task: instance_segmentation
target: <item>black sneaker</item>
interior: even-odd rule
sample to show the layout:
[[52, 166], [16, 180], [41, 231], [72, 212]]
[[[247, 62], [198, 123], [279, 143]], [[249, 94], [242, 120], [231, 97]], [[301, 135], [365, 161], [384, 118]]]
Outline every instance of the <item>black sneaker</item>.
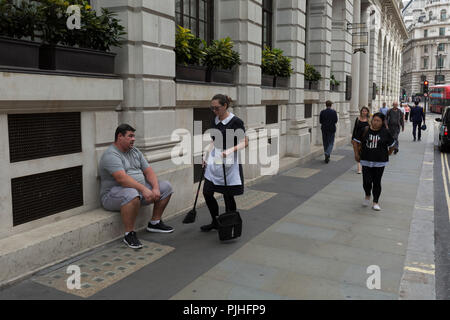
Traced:
[[170, 233], [174, 231], [174, 228], [164, 224], [162, 220], [160, 220], [160, 222], [158, 224], [154, 225], [152, 225], [150, 221], [148, 224], [147, 231], [151, 232], [164, 233]]
[[141, 243], [138, 239], [136, 233], [137, 232], [131, 231], [133, 232], [129, 232], [128, 235], [125, 236], [123, 240], [129, 247], [135, 249], [139, 249], [143, 247]]
[[213, 222], [207, 225], [202, 226], [200, 227], [201, 231], [206, 232], [208, 232], [214, 229], [216, 229], [217, 231], [218, 227], [217, 222], [213, 221]]
[[325, 155], [325, 163], [329, 163], [330, 159], [330, 156], [329, 155]]

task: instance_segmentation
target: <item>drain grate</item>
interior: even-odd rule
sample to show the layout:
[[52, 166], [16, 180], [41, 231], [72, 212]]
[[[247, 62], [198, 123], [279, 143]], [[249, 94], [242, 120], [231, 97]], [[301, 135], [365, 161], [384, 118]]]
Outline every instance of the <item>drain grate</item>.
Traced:
[[82, 166], [59, 170], [11, 179], [13, 214], [13, 225], [15, 226], [38, 219], [83, 205]]

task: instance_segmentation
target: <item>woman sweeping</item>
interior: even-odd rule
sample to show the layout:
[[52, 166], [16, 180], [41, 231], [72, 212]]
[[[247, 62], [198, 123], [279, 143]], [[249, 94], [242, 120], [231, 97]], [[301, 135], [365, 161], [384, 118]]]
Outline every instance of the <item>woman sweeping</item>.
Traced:
[[[239, 160], [239, 155], [238, 151], [248, 146], [248, 139], [245, 135], [245, 129], [243, 121], [228, 110], [232, 101], [230, 97], [220, 94], [216, 94], [211, 101], [211, 110], [216, 114], [210, 129], [216, 129], [217, 137], [213, 131], [212, 138], [213, 141], [210, 146], [210, 152], [207, 163], [203, 162], [206, 166], [205, 175], [205, 181], [203, 189], [203, 194], [212, 218], [212, 223], [202, 226], [201, 230], [206, 232], [218, 228], [217, 217], [219, 214], [219, 207], [214, 195], [215, 191], [224, 195], [225, 204], [227, 212], [237, 210], [234, 196], [242, 195], [244, 191], [244, 182], [242, 166]], [[225, 187], [223, 163], [225, 163], [225, 168], [227, 184]]]
[[381, 181], [385, 167], [389, 161], [389, 157], [395, 149], [395, 140], [389, 132], [383, 125], [385, 118], [384, 114], [380, 112], [373, 115], [370, 126], [363, 128], [359, 131], [353, 140], [356, 142], [354, 145], [355, 160], [362, 165], [363, 183], [363, 187], [366, 195], [363, 204], [366, 208], [370, 203], [371, 194], [373, 191], [373, 202], [372, 209], [377, 211], [381, 210], [379, 203], [379, 198], [381, 194]]
[[[360, 111], [360, 115], [356, 118], [354, 128], [352, 135], [352, 143], [356, 143], [353, 140], [359, 131], [369, 125], [369, 123], [370, 111], [368, 107], [364, 106], [363, 106]], [[361, 175], [362, 171], [361, 164], [357, 161], [357, 173]]]

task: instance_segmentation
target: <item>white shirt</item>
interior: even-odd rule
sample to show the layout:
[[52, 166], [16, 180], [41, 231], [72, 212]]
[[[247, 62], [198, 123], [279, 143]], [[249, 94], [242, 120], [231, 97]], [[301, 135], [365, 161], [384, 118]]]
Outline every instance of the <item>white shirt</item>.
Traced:
[[[218, 148], [214, 147], [211, 152], [207, 160], [207, 164], [205, 172], [205, 178], [212, 182], [213, 184], [218, 185], [225, 185], [224, 180], [223, 168], [222, 164], [224, 161], [222, 154], [223, 150]], [[239, 152], [235, 152], [225, 158], [225, 167], [227, 183], [227, 186], [242, 185], [242, 183], [239, 171]], [[228, 124], [235, 114], [231, 113], [228, 117], [221, 121], [224, 125]], [[217, 116], [214, 121], [216, 125], [220, 122]]]

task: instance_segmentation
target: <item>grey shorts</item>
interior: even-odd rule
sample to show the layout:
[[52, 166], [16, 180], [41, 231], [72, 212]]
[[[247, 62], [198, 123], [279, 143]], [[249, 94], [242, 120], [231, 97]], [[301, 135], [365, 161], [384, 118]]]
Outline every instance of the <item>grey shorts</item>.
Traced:
[[[139, 191], [133, 188], [126, 188], [119, 186], [115, 186], [106, 194], [102, 197], [101, 202], [104, 209], [111, 211], [120, 211], [121, 207], [127, 204], [138, 196], [141, 200], [141, 206], [147, 206], [152, 202], [147, 202]], [[173, 190], [171, 184], [167, 181], [158, 181], [161, 195], [160, 200], [163, 200], [172, 194]], [[148, 189], [152, 190], [152, 187], [146, 180], [145, 185]]]

